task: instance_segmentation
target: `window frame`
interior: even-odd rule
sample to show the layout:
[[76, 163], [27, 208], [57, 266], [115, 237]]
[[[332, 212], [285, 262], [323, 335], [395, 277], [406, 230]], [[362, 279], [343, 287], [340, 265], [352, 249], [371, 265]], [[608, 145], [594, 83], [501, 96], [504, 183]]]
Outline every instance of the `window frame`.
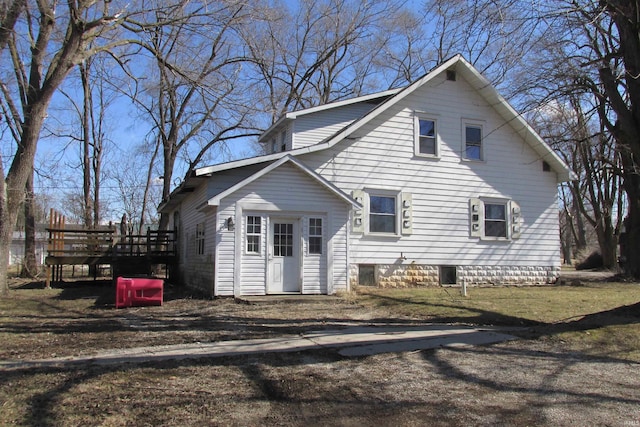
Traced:
[[[516, 200], [506, 197], [480, 197], [475, 198], [473, 197], [469, 199], [469, 227], [470, 237], [486, 241], [507, 242], [515, 241], [521, 238], [522, 234], [522, 228], [525, 223], [520, 205]], [[505, 236], [492, 236], [486, 234], [486, 219], [487, 205], [498, 205], [503, 206], [505, 214]], [[496, 221], [496, 218], [490, 218], [489, 221]]]
[[[319, 256], [324, 254], [323, 246], [324, 242], [323, 233], [324, 231], [323, 218], [319, 217], [310, 217], [308, 220], [308, 234], [307, 251], [308, 255]], [[319, 221], [319, 224], [312, 225], [312, 221]], [[312, 244], [312, 238], [314, 242], [319, 238], [319, 245], [318, 242]], [[316, 246], [319, 249], [316, 252]], [[319, 228], [319, 234], [318, 231], [318, 226]]]
[[[500, 201], [490, 200], [483, 200], [483, 227], [482, 238], [485, 240], [509, 240], [510, 236], [509, 229], [510, 229], [509, 206], [509, 201], [507, 200]], [[487, 222], [504, 224], [504, 235], [487, 235]], [[487, 218], [488, 209], [487, 208], [488, 204], [490, 206], [499, 206], [503, 208], [504, 218]]]
[[196, 224], [195, 233], [195, 240], [194, 238], [196, 254], [198, 256], [203, 256], [205, 253], [205, 236], [206, 238], [205, 232], [206, 230], [204, 221]]
[[[481, 162], [485, 161], [485, 124], [483, 121], [470, 119], [463, 119], [461, 128], [462, 134], [462, 159], [466, 161], [477, 162]], [[480, 140], [478, 144], [471, 145], [479, 147], [479, 158], [469, 157], [467, 154], [468, 147], [470, 146], [467, 137], [467, 128], [475, 128], [480, 130]]]
[[[367, 225], [365, 230], [367, 235], [378, 236], [385, 236], [396, 237], [401, 235], [401, 228], [400, 219], [401, 205], [400, 207], [401, 192], [397, 191], [386, 190], [366, 189], [366, 211]], [[371, 197], [392, 198], [394, 201], [393, 205], [394, 209], [393, 219], [394, 232], [382, 231], [372, 231], [371, 210]], [[375, 213], [372, 215], [381, 215], [390, 216], [389, 214]]]
[[[263, 224], [262, 217], [258, 215], [247, 215], [245, 218], [245, 241], [244, 248], [245, 254], [250, 255], [261, 255], [262, 251], [262, 236]], [[257, 243], [251, 243], [257, 245], [257, 251], [249, 250], [250, 242], [249, 237], [257, 237]], [[256, 218], [259, 223], [250, 223], [250, 217], [254, 222]], [[256, 224], [258, 228], [257, 233], [255, 230]], [[252, 231], [250, 232], [249, 230], [251, 225]]]
[[[414, 152], [416, 156], [427, 158], [440, 158], [440, 144], [438, 132], [438, 122], [436, 118], [428, 114], [418, 113], [414, 115]], [[425, 153], [420, 150], [421, 146], [420, 142], [423, 135], [421, 135], [420, 122], [422, 121], [428, 121], [433, 122], [433, 127], [434, 153]]]

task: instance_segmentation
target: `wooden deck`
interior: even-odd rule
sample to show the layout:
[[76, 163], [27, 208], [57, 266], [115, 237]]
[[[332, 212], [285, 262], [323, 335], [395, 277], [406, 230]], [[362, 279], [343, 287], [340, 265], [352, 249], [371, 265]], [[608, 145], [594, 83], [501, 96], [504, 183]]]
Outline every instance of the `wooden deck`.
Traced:
[[130, 274], [148, 274], [154, 265], [165, 265], [169, 269], [174, 265], [177, 259], [175, 231], [167, 231], [147, 230], [147, 234], [135, 235], [118, 235], [114, 226], [100, 229], [67, 228], [63, 223], [61, 227], [46, 229], [48, 233], [48, 246], [45, 264], [47, 269], [46, 286], [49, 287], [52, 280], [57, 281], [61, 280], [62, 265], [110, 265], [115, 278], [121, 273]]

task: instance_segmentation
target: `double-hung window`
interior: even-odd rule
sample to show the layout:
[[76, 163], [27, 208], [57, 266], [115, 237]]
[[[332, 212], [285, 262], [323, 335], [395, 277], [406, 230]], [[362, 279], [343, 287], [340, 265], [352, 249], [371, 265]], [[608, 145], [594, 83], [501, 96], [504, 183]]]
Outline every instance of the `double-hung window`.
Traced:
[[466, 123], [464, 127], [464, 158], [468, 160], [483, 160], [483, 149], [482, 145], [483, 137], [483, 130], [482, 125]]
[[416, 116], [414, 124], [415, 128], [415, 150], [417, 155], [423, 156], [434, 157], [438, 156], [437, 135], [436, 122], [434, 119], [421, 117]]
[[470, 237], [476, 237], [482, 240], [494, 240], [498, 241], [519, 239], [521, 233], [521, 227], [523, 223], [520, 206], [516, 201], [512, 200], [497, 198], [472, 198], [470, 201]]
[[257, 254], [260, 253], [261, 227], [261, 216], [247, 216], [246, 221], [246, 253], [253, 253]]
[[500, 204], [484, 202], [484, 236], [488, 237], [507, 238], [507, 206], [505, 202]]
[[374, 233], [385, 233], [396, 234], [397, 230], [396, 207], [397, 205], [395, 196], [369, 194], [369, 232]]
[[309, 218], [309, 227], [308, 250], [308, 254], [322, 254], [322, 245], [323, 241], [322, 234], [322, 218]]

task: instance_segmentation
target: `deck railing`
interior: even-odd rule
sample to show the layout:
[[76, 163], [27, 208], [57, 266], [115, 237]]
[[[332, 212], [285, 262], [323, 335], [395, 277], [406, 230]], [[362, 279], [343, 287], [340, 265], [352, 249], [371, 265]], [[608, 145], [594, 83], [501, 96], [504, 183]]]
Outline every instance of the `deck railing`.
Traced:
[[137, 234], [117, 235], [114, 229], [84, 229], [62, 228], [47, 228], [48, 235], [48, 257], [106, 257], [111, 256], [115, 257], [122, 256], [176, 256], [176, 246], [175, 231], [171, 230], [165, 231], [152, 230], [148, 229], [146, 234]]

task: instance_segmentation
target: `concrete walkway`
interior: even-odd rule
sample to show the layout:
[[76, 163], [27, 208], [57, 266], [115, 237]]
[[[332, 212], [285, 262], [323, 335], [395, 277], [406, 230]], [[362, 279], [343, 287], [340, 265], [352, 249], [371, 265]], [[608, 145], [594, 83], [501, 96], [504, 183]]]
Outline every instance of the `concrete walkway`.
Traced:
[[450, 346], [464, 346], [483, 345], [516, 339], [516, 337], [502, 333], [498, 329], [465, 327], [444, 325], [430, 325], [417, 327], [353, 327], [337, 330], [326, 330], [311, 332], [296, 336], [287, 336], [275, 338], [240, 340], [160, 346], [131, 348], [105, 351], [85, 356], [74, 356], [25, 361], [0, 361], [0, 370], [8, 370], [49, 367], [64, 367], [72, 365], [92, 364], [99, 365], [114, 365], [126, 363], [139, 363], [169, 360], [179, 360], [281, 352], [293, 352], [326, 348], [337, 348], [340, 355], [351, 357], [372, 355], [377, 353], [415, 351]]

